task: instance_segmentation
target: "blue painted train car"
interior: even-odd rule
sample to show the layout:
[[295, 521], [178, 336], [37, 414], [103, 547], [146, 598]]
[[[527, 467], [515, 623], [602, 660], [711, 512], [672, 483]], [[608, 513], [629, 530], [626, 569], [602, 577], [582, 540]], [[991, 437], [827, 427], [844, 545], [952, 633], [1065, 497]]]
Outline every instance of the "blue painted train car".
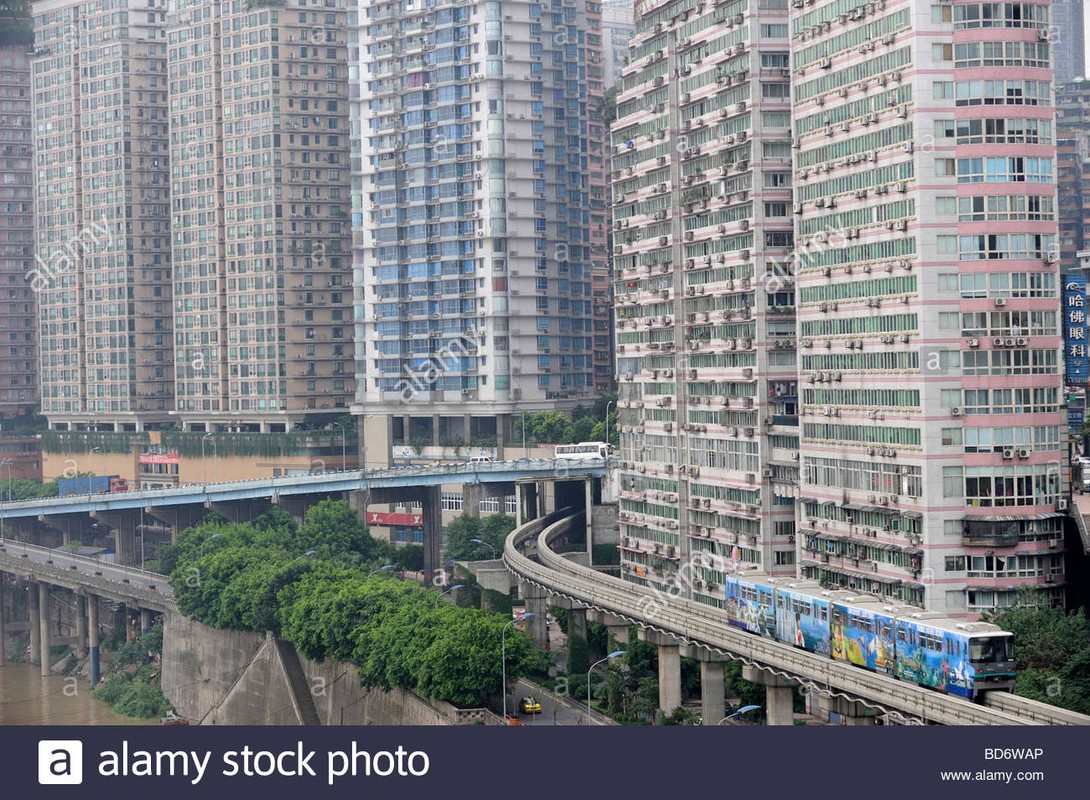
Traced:
[[894, 623], [897, 614], [911, 611], [909, 607], [895, 607], [884, 604], [878, 598], [869, 596], [851, 596], [832, 603], [831, 644], [832, 655], [836, 659], [846, 661], [869, 670], [886, 674], [895, 674], [895, 658]]
[[828, 591], [815, 581], [796, 581], [788, 579], [770, 579], [779, 582], [774, 586], [776, 619], [775, 631], [777, 639], [812, 652], [828, 655], [830, 651], [830, 621]]
[[826, 589], [814, 581], [774, 578], [762, 575], [731, 576], [724, 580], [727, 619], [730, 625], [876, 672], [892, 675], [902, 680], [973, 700], [986, 690], [1013, 691], [1016, 674], [1012, 634], [988, 623], [958, 621], [909, 606], [891, 605], [873, 596]]
[[984, 690], [1013, 690], [1016, 674], [1012, 635], [989, 623], [961, 622], [929, 614], [913, 614], [896, 619], [897, 678], [973, 700]]
[[769, 578], [752, 579], [747, 577], [731, 576], [725, 583], [725, 605], [729, 624], [751, 633], [773, 638], [775, 629], [775, 621], [773, 605], [773, 587]]

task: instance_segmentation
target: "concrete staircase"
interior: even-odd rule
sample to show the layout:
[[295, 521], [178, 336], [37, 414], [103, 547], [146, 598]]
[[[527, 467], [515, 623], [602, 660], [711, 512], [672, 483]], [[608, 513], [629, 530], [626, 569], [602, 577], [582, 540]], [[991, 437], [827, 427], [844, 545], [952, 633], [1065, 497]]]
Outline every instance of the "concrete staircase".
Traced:
[[279, 638], [275, 638], [276, 647], [288, 681], [294, 704], [298, 712], [301, 724], [309, 726], [320, 726], [322, 723], [315, 706], [312, 694], [297, 652], [292, 643]]

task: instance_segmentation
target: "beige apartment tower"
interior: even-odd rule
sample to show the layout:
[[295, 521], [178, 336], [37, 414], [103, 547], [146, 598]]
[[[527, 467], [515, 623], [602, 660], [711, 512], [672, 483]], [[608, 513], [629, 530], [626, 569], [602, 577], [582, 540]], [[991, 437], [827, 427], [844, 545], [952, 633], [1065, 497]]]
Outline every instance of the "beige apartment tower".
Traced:
[[39, 300], [42, 410], [55, 430], [141, 431], [167, 421], [173, 395], [173, 372], [169, 227], [165, 5], [157, 0], [109, 3], [47, 0], [33, 4], [35, 47], [32, 63], [37, 237], [36, 264], [28, 279]]
[[346, 411], [354, 393], [352, 334], [346, 15], [344, 0], [319, 5], [302, 2], [179, 2], [172, 4], [167, 30], [171, 106], [170, 121], [177, 416], [183, 429], [279, 432], [327, 422]]
[[28, 44], [21, 42], [8, 42], [0, 35], [0, 310], [0, 420], [5, 421], [25, 414], [32, 409], [37, 399], [36, 296], [25, 278], [34, 269], [33, 172], [33, 133], [31, 121], [30, 56]]

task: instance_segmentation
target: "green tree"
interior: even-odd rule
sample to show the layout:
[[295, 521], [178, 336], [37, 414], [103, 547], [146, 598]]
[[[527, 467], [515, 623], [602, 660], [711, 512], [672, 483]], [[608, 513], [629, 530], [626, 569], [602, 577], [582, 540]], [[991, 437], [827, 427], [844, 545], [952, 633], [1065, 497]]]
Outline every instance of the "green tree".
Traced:
[[303, 551], [314, 550], [322, 557], [344, 556], [355, 557], [357, 561], [368, 562], [387, 554], [377, 541], [367, 533], [358, 515], [346, 501], [327, 499], [307, 509], [298, 537], [299, 546]]
[[700, 715], [692, 710], [679, 706], [667, 715], [660, 711], [660, 716], [661, 724], [665, 726], [672, 726], [695, 725], [699, 723], [700, 719]]
[[526, 430], [526, 440], [531, 443], [542, 444], [570, 443], [573, 439], [573, 425], [563, 413], [555, 411], [547, 411], [533, 414], [523, 414], [516, 418], [514, 426], [514, 439], [516, 443], [522, 440], [524, 422]]
[[596, 441], [593, 437], [593, 431], [600, 423], [590, 416], [584, 416], [573, 423], [573, 428], [572, 437], [574, 442]]
[[741, 662], [732, 660], [724, 664], [724, 677], [727, 694], [739, 698], [741, 705], [754, 705], [763, 706], [765, 702], [765, 692], [763, 687], [745, 680], [742, 676], [743, 666]]
[[480, 526], [480, 538], [494, 547], [497, 554], [502, 554], [505, 541], [508, 536], [515, 529], [517, 521], [515, 517], [504, 513], [498, 513], [482, 518]]
[[297, 535], [299, 526], [292, 515], [278, 505], [274, 505], [268, 510], [252, 520], [253, 528], [264, 531], [275, 531], [287, 536]]
[[402, 569], [414, 572], [422, 571], [424, 567], [424, 549], [422, 545], [416, 544], [407, 544], [399, 548], [396, 548], [392, 563], [394, 563]]
[[7, 500], [15, 501], [54, 497], [58, 495], [57, 483], [55, 480], [43, 483], [22, 478], [14, 477], [9, 480], [3, 480], [0, 484], [0, 495]]
[[480, 532], [480, 519], [464, 513], [447, 524], [445, 531], [446, 552], [449, 557], [459, 560], [475, 560], [478, 551], [483, 551], [487, 553], [487, 549], [469, 540], [473, 538], [479, 538]]
[[1014, 635], [1017, 670], [1015, 694], [1090, 715], [1090, 627], [1085, 610], [1081, 608], [1069, 613], [1060, 608], [1042, 606], [1040, 598], [1029, 588], [1019, 590], [1014, 605], [997, 612], [982, 615], [982, 619], [995, 624]]

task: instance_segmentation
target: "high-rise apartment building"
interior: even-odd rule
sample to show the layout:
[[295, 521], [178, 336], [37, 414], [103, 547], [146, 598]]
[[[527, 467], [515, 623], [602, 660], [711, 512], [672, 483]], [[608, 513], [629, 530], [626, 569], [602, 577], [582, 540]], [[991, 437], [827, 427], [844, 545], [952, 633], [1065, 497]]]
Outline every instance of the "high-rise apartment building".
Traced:
[[1085, 65], [1085, 55], [1084, 0], [1052, 0], [1051, 20], [1048, 39], [1054, 44], [1053, 64], [1056, 84], [1064, 84], [1086, 76]]
[[583, 0], [450, 2], [431, 4], [379, 2], [353, 10], [353, 207], [357, 361], [357, 412], [380, 418], [393, 443], [494, 442], [509, 446], [513, 420], [524, 410], [571, 409], [593, 397], [590, 209], [588, 199], [586, 12]]
[[752, 569], [788, 576], [796, 575], [795, 516], [799, 455], [794, 268], [789, 257], [793, 245], [788, 10], [736, 0], [716, 4], [670, 0], [640, 3], [629, 58], [618, 86], [617, 119], [612, 128], [614, 255], [619, 381], [621, 563], [625, 578], [652, 587], [676, 583], [703, 603], [722, 605], [724, 571]]
[[37, 296], [26, 279], [37, 266], [34, 260], [33, 131], [31, 109], [30, 44], [24, 41], [7, 42], [0, 37], [0, 419], [9, 419], [25, 414], [35, 406], [38, 397]]
[[108, 4], [79, 0], [44, 0], [33, 5], [35, 54], [32, 60], [37, 263], [30, 277], [32, 289], [38, 292], [42, 410], [54, 429], [139, 430], [165, 422], [173, 405], [173, 354], [165, 18], [164, 0], [120, 0]]
[[1057, 86], [1056, 101], [1058, 213], [1060, 262], [1062, 271], [1067, 272], [1077, 267], [1079, 260], [1077, 254], [1090, 246], [1090, 196], [1086, 190], [1090, 190], [1090, 81], [1082, 80]]
[[602, 4], [602, 16], [601, 29], [602, 33], [603, 77], [607, 88], [613, 87], [619, 80], [628, 52], [628, 44], [635, 31], [633, 5], [632, 0], [605, 0]]
[[604, 49], [603, 8], [600, 2], [593, 0], [586, 3], [586, 44], [585, 49], [588, 120], [587, 143], [588, 166], [587, 171], [588, 185], [591, 289], [592, 307], [593, 387], [597, 395], [614, 390], [615, 367], [613, 333], [611, 277], [609, 258], [609, 225], [611, 218], [609, 203], [609, 164], [605, 74]]
[[792, 0], [791, 19], [797, 220], [802, 472], [799, 547], [801, 576], [912, 603], [933, 611], [970, 615], [1010, 603], [1018, 587], [1029, 584], [1048, 600], [1060, 601], [1064, 579], [1062, 520], [1065, 509], [1066, 422], [1060, 412], [1061, 386], [1053, 81], [1050, 3]]
[[345, 414], [354, 394], [352, 323], [347, 15], [344, 0], [210, 3], [203, 0], [176, 0], [167, 26], [168, 44], [177, 413], [183, 426], [191, 430], [287, 431], [309, 419]]

